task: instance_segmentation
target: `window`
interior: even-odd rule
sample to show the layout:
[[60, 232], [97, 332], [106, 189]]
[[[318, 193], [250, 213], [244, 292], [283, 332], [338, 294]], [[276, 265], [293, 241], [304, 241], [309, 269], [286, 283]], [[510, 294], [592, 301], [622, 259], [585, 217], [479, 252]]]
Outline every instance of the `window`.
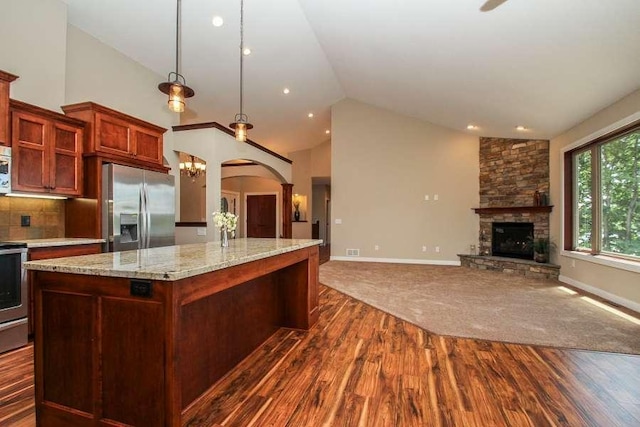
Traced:
[[603, 254], [626, 257], [640, 260], [640, 123], [636, 123], [565, 154], [565, 182], [569, 183], [565, 189], [565, 231], [565, 249], [589, 252], [593, 254]]

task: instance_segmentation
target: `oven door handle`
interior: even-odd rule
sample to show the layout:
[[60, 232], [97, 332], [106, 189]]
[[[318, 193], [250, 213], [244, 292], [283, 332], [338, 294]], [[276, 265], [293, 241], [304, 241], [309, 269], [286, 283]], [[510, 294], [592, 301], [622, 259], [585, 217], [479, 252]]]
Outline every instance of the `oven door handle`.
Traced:
[[0, 256], [3, 255], [17, 254], [22, 253], [26, 253], [28, 249], [24, 248], [15, 248], [13, 249], [0, 249]]

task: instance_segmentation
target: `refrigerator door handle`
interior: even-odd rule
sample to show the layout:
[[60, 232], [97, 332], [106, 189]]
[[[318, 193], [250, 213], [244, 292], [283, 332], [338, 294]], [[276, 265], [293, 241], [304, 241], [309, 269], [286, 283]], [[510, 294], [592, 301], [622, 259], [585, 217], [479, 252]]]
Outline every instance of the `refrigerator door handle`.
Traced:
[[143, 185], [145, 204], [145, 217], [146, 215], [145, 222], [146, 226], [145, 235], [145, 243], [144, 248], [150, 248], [151, 228], [151, 213], [149, 207], [149, 202], [148, 197], [149, 199], [148, 188], [146, 181]]
[[147, 226], [146, 221], [146, 217], [145, 213], [147, 209], [146, 208], [146, 201], [144, 189], [144, 184], [140, 183], [139, 195], [140, 201], [139, 224], [140, 222], [140, 240], [138, 246], [140, 249], [145, 248], [146, 236]]

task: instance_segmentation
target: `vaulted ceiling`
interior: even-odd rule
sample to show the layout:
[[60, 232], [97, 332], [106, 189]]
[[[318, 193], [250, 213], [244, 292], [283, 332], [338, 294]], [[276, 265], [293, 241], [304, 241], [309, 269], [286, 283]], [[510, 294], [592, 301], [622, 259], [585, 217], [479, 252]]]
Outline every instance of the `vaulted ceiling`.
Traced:
[[[640, 0], [508, 0], [489, 12], [479, 11], [486, 0], [245, 0], [245, 44], [253, 53], [245, 57], [244, 108], [254, 126], [250, 138], [282, 154], [314, 146], [329, 138], [331, 105], [347, 97], [447, 127], [484, 136], [551, 138], [640, 87]], [[181, 72], [196, 92], [181, 120], [185, 123], [216, 121], [228, 125], [239, 110], [239, 0], [182, 0]], [[164, 77], [175, 68], [176, 0], [68, 0], [68, 21]], [[225, 19], [222, 27], [211, 25], [214, 14]], [[528, 128], [525, 132], [515, 131], [518, 124]], [[466, 130], [468, 124], [478, 125], [478, 130]]]

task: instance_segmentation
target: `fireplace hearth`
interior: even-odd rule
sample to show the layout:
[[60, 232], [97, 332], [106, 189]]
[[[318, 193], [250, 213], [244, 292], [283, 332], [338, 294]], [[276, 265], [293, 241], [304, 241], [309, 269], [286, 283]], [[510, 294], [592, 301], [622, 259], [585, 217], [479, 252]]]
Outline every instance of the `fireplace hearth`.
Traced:
[[492, 225], [492, 255], [497, 256], [532, 260], [534, 253], [533, 249], [534, 231], [534, 224], [525, 222], [494, 222]]

